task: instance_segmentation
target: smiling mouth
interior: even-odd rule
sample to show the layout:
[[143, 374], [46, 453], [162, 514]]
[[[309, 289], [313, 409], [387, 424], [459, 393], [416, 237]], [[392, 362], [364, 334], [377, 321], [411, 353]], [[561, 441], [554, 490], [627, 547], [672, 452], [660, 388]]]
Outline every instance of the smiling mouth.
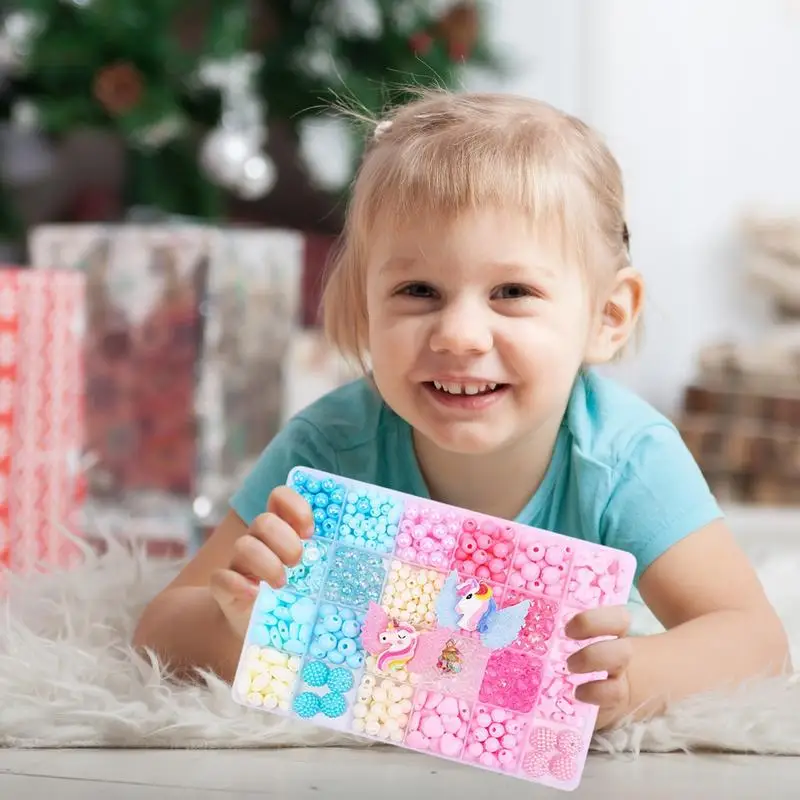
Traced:
[[505, 388], [507, 384], [497, 383], [444, 383], [437, 381], [432, 381], [427, 383], [429, 387], [443, 394], [454, 396], [479, 396], [492, 394]]

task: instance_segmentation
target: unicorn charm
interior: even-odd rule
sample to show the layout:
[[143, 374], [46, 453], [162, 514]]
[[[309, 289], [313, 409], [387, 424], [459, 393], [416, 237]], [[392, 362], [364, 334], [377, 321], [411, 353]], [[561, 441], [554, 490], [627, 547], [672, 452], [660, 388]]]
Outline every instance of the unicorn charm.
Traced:
[[362, 643], [367, 652], [377, 657], [376, 665], [379, 672], [389, 673], [403, 668], [413, 659], [420, 635], [412, 625], [389, 617], [383, 609], [373, 602], [369, 607], [362, 629]]
[[473, 577], [469, 577], [460, 582], [457, 572], [451, 572], [445, 582], [436, 604], [437, 621], [440, 628], [455, 628], [470, 632], [477, 632], [483, 645], [490, 650], [500, 649], [512, 643], [517, 637], [524, 624], [531, 602], [526, 600], [503, 609], [498, 609], [490, 584]]

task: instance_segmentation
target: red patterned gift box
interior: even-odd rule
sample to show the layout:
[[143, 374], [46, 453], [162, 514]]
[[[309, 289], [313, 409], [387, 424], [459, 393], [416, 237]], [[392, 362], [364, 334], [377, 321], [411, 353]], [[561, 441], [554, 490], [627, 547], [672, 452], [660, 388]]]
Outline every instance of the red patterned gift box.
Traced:
[[80, 468], [84, 435], [83, 378], [84, 277], [72, 272], [42, 272], [8, 268], [0, 270], [0, 566], [20, 572], [38, 568], [68, 566], [79, 553], [64, 531], [77, 534], [83, 490]]

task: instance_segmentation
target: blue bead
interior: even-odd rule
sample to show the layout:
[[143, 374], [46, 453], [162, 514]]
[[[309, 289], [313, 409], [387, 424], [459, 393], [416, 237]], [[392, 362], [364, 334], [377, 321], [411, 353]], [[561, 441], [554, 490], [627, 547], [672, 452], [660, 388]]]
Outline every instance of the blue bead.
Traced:
[[302, 642], [307, 643], [310, 641], [312, 634], [312, 626], [309, 624], [300, 625], [299, 632], [297, 638]]
[[295, 486], [301, 486], [305, 485], [307, 478], [306, 474], [301, 471], [296, 471], [293, 477], [293, 482]]
[[346, 660], [347, 666], [354, 670], [358, 670], [363, 666], [364, 662], [364, 658], [363, 653], [360, 652], [347, 656]]
[[337, 645], [337, 650], [345, 656], [349, 655], [357, 651], [358, 647], [355, 641], [349, 638], [342, 638]]
[[331, 663], [339, 665], [344, 663], [345, 659], [345, 655], [335, 650], [333, 650], [328, 653], [326, 657]]
[[322, 490], [329, 493], [335, 490], [336, 484], [334, 480], [330, 478], [326, 478], [328, 479], [323, 480], [321, 486]]
[[306, 647], [304, 643], [297, 639], [290, 639], [285, 642], [284, 649], [288, 652], [296, 655], [300, 655], [304, 654]]
[[322, 524], [322, 529], [325, 534], [329, 535], [333, 535], [336, 530], [336, 524], [335, 520], [331, 519], [326, 519]]
[[304, 692], [295, 698], [293, 705], [293, 709], [298, 716], [302, 718], [308, 718], [312, 717], [319, 712], [321, 705], [319, 696], [312, 692]]
[[355, 639], [361, 631], [361, 626], [354, 620], [350, 619], [344, 621], [341, 629], [344, 636], [349, 639]]
[[338, 608], [334, 605], [329, 603], [325, 603], [321, 605], [319, 610], [322, 618], [329, 615], [338, 613]]
[[263, 624], [269, 626], [274, 626], [277, 622], [277, 618], [272, 614], [265, 614], [262, 618]]
[[352, 503], [348, 503], [345, 507], [345, 509], [346, 513], [352, 517], [356, 512], [356, 506]]
[[313, 478], [309, 477], [305, 485], [307, 491], [312, 494], [316, 494], [320, 489], [320, 482]]
[[327, 515], [324, 509], [316, 508], [313, 513], [314, 520], [318, 523], [322, 523], [327, 519]]
[[330, 671], [328, 667], [321, 661], [315, 661], [307, 663], [302, 672], [302, 679], [308, 686], [319, 687], [324, 686], [328, 680]]
[[309, 650], [309, 654], [314, 658], [320, 659], [325, 658], [327, 654], [327, 650], [319, 647], [317, 643], [313, 643]]
[[337, 518], [341, 512], [341, 506], [332, 503], [327, 506], [326, 512], [328, 516], [332, 518]]
[[341, 694], [337, 692], [330, 692], [320, 698], [319, 707], [323, 714], [330, 718], [336, 718], [345, 714], [347, 710], [347, 705], [345, 697]]
[[283, 644], [283, 640], [278, 631], [277, 628], [273, 627], [268, 630], [271, 645], [276, 649], [282, 649]]
[[258, 609], [265, 612], [271, 612], [278, 606], [278, 598], [273, 590], [262, 590], [258, 599]]
[[339, 614], [343, 620], [352, 620], [356, 619], [356, 613], [352, 609], [346, 608], [342, 608], [339, 610]]
[[328, 505], [329, 501], [328, 495], [324, 493], [320, 493], [315, 496], [314, 505], [319, 508], [324, 508]]
[[334, 489], [330, 494], [330, 498], [331, 502], [335, 504], [340, 505], [344, 502], [345, 498], [344, 492], [340, 489]]
[[341, 617], [337, 614], [333, 614], [326, 617], [324, 621], [325, 627], [328, 632], [334, 633], [340, 630], [342, 626], [342, 621]]
[[301, 495], [306, 502], [310, 505], [314, 504], [313, 503], [314, 496], [308, 492], [302, 492]]
[[338, 692], [343, 694], [349, 691], [353, 685], [353, 676], [349, 670], [342, 668], [337, 668], [330, 671], [327, 677], [327, 686], [334, 692]]
[[310, 622], [314, 619], [316, 611], [316, 605], [314, 601], [309, 598], [304, 597], [297, 600], [293, 605], [291, 611], [291, 616], [295, 623], [306, 624]]
[[337, 645], [337, 640], [331, 633], [326, 633], [316, 638], [316, 644], [326, 652], [334, 649]]
[[280, 619], [276, 627], [282, 639], [289, 639], [290, 635], [289, 627], [286, 621]]

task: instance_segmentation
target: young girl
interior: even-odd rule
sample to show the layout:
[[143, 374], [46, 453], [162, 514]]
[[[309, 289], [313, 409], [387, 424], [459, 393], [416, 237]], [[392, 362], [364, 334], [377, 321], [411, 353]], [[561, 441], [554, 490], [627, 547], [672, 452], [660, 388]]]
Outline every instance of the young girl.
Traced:
[[630, 263], [620, 168], [597, 135], [578, 120], [539, 102], [519, 97], [436, 92], [401, 107], [376, 126], [355, 183], [342, 246], [323, 297], [326, 325], [333, 343], [363, 364], [366, 376], [327, 395], [293, 418], [269, 445], [231, 502], [231, 511], [198, 554], [144, 612], [134, 638], [184, 675], [201, 666], [232, 680], [259, 581], [282, 587], [286, 566], [297, 564], [313, 526], [310, 508], [284, 484], [291, 467], [303, 465], [629, 551], [638, 559], [637, 589], [666, 632], [646, 637], [627, 636], [629, 619], [625, 607], [606, 607], [577, 615], [566, 633], [577, 640], [609, 637], [581, 648], [567, 664], [574, 673], [608, 673], [578, 687], [578, 698], [600, 706], [599, 726], [608, 726], [626, 716], [656, 713], [670, 700], [786, 668], [789, 656], [784, 631], [748, 562], [728, 531], [717, 503], [673, 425], [637, 397], [591, 370], [618, 358], [634, 334], [643, 303], [643, 279]]

